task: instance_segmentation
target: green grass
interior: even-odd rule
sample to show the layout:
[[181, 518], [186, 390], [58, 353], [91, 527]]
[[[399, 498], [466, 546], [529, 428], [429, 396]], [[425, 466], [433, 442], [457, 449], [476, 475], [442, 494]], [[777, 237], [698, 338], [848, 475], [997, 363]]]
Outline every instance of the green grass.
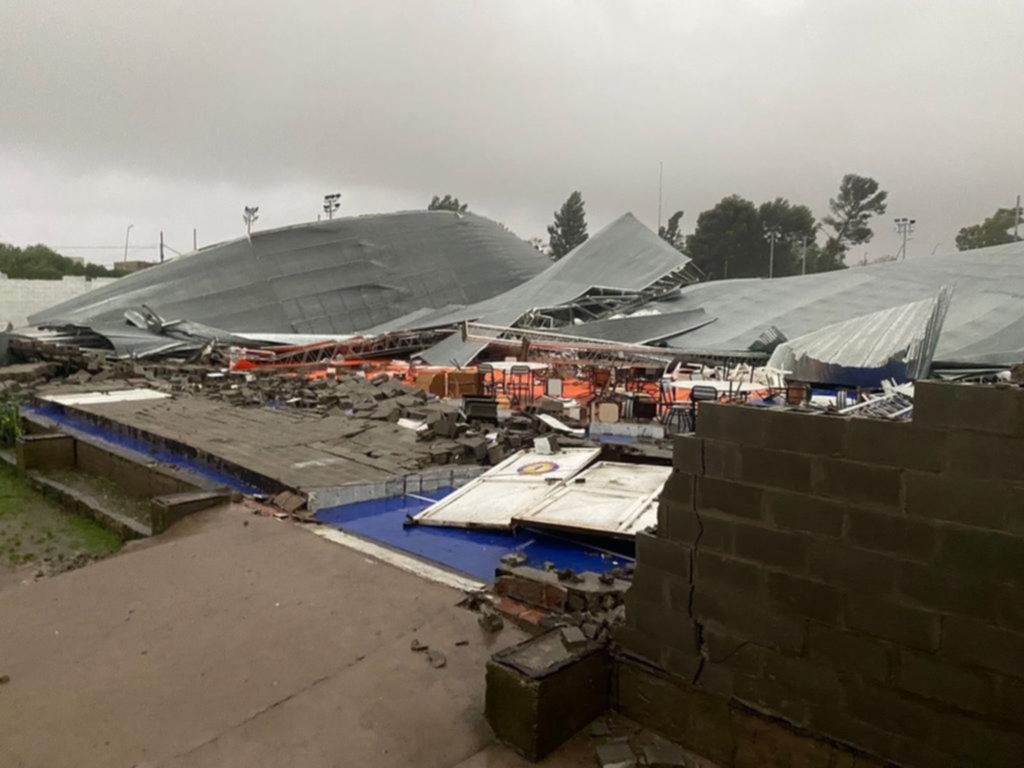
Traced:
[[14, 470], [0, 463], [0, 562], [15, 566], [46, 561], [62, 562], [83, 554], [91, 558], [102, 558], [119, 550], [123, 543], [118, 536], [90, 519], [67, 512], [37, 492]]

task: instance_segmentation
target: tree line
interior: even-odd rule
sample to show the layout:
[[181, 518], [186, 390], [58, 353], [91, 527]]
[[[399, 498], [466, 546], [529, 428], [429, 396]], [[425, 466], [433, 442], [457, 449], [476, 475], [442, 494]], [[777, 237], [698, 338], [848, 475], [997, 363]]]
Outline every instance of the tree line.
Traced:
[[63, 256], [44, 245], [36, 245], [21, 247], [0, 243], [0, 272], [12, 279], [33, 279], [58, 280], [65, 276], [104, 277], [119, 277], [120, 273], [97, 264], [83, 263]]
[[[837, 194], [828, 201], [828, 214], [818, 222], [808, 206], [794, 203], [781, 197], [758, 204], [737, 195], [730, 195], [698, 216], [694, 233], [685, 236], [682, 231], [683, 210], [675, 211], [657, 233], [661, 238], [688, 257], [711, 279], [751, 277], [781, 276], [837, 270], [847, 268], [846, 257], [852, 247], [868, 243], [873, 237], [872, 218], [886, 214], [888, 194], [874, 178], [850, 173], [842, 177]], [[588, 239], [584, 200], [579, 191], [574, 191], [554, 215], [554, 222], [547, 228], [549, 239], [546, 247], [540, 238], [530, 238], [530, 244], [557, 260]], [[1022, 233], [1024, 226], [1019, 209], [1000, 209], [981, 224], [962, 228], [956, 238], [957, 249], [966, 250], [1014, 242], [1014, 222], [1020, 220]], [[427, 208], [434, 210], [466, 211], [468, 206], [450, 195], [435, 196]]]

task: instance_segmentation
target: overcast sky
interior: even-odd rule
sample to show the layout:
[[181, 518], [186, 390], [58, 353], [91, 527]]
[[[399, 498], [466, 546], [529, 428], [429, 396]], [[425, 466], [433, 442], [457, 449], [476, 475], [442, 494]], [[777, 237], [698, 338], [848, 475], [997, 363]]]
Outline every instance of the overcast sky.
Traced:
[[[544, 234], [554, 210], [574, 188], [584, 192], [591, 232], [627, 210], [656, 227], [659, 160], [664, 162], [664, 217], [682, 207], [686, 232], [692, 231], [698, 213], [732, 192], [760, 201], [780, 195], [809, 206], [820, 217], [846, 171], [875, 176], [890, 193], [890, 209], [871, 243], [854, 251], [849, 261], [895, 252], [894, 215], [919, 219], [910, 258], [951, 249], [957, 228], [980, 220], [1024, 191], [1024, 3], [1019, 0], [900, 0], [498, 1], [236, 2], [232, 0], [59, 0], [0, 0], [0, 241], [50, 244], [100, 262], [119, 258], [118, 250], [72, 250], [68, 246], [122, 246], [129, 222], [135, 245], [154, 244], [161, 228], [177, 250], [190, 249], [194, 226], [201, 244], [239, 236], [243, 205], [259, 204], [262, 228], [315, 219], [323, 193], [341, 191], [344, 214], [423, 208], [433, 194], [453, 193], [525, 238]], [[155, 258], [155, 250], [137, 250], [135, 258]]]

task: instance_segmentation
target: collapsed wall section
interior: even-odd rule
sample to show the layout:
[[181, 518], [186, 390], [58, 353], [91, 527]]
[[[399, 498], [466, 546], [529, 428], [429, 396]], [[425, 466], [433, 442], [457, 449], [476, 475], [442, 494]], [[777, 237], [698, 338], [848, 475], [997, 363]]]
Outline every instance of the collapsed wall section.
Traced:
[[[904, 423], [715, 404], [702, 405], [695, 436], [677, 438], [673, 474], [661, 498], [657, 533], [638, 536], [636, 579], [627, 596], [627, 623], [619, 637], [624, 653], [668, 674], [680, 711], [700, 709], [700, 728], [683, 718], [675, 737], [729, 765], [777, 764], [763, 752], [750, 758], [750, 726], [736, 712], [759, 712], [805, 735], [812, 751], [825, 742], [847, 745], [885, 761], [914, 766], [1018, 766], [1024, 751], [1024, 389], [922, 382], [917, 387], [914, 421]], [[620, 702], [660, 719], [635, 672], [620, 676]]]

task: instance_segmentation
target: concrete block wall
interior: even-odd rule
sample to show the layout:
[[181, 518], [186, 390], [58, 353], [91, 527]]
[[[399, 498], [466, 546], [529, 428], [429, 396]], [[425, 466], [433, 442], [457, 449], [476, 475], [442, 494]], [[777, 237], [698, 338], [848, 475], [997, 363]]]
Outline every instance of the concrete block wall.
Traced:
[[112, 282], [118, 278], [98, 278], [88, 279], [84, 277], [66, 276], [58, 280], [11, 279], [0, 273], [0, 331], [10, 322], [15, 328], [25, 326], [28, 316]]
[[696, 436], [677, 438], [673, 473], [660, 502], [657, 533], [638, 537], [636, 579], [626, 598], [627, 622], [619, 637], [623, 650], [717, 697], [777, 719], [817, 739], [849, 745], [885, 761], [910, 766], [1024, 766], [1024, 389], [922, 382], [917, 386], [914, 422], [899, 423], [732, 405], [703, 404]]

